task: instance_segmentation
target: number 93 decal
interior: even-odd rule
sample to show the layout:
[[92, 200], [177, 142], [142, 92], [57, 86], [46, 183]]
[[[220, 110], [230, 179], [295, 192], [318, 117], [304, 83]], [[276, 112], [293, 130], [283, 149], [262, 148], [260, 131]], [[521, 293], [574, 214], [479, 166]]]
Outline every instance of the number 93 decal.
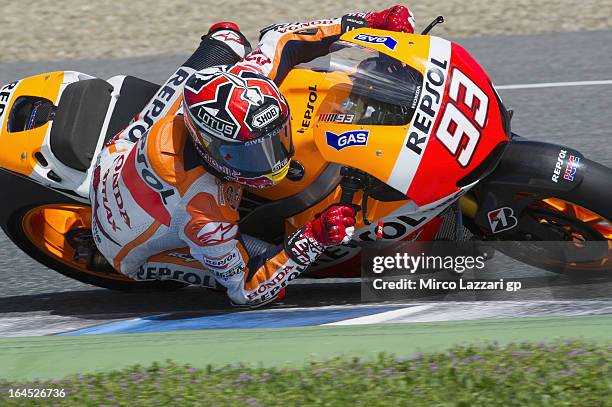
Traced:
[[[462, 167], [467, 167], [472, 159], [481, 136], [481, 132], [485, 127], [489, 103], [489, 99], [483, 90], [478, 87], [473, 81], [457, 68], [453, 68], [451, 81], [448, 94], [450, 98], [444, 108], [444, 112], [435, 134], [436, 138], [441, 142]], [[467, 115], [461, 110], [462, 105], [468, 113]]]

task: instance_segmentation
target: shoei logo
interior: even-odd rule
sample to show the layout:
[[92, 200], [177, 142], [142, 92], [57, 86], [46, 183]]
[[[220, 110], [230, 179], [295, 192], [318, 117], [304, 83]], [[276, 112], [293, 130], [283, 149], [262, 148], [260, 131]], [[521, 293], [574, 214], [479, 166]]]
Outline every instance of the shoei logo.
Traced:
[[504, 231], [509, 230], [517, 226], [518, 221], [514, 215], [513, 209], [508, 207], [504, 207], [488, 212], [488, 219], [493, 233], [499, 233]]
[[398, 43], [394, 38], [386, 36], [381, 36], [366, 34], [360, 34], [353, 38], [357, 41], [373, 44], [380, 44], [384, 45], [389, 49], [393, 51], [396, 47]]
[[369, 135], [369, 131], [357, 130], [359, 131], [351, 131], [343, 133], [339, 135], [332, 132], [328, 131], [326, 133], [327, 144], [331, 147], [339, 151], [345, 148], [355, 146], [366, 146], [368, 139]]
[[275, 105], [271, 105], [265, 109], [261, 112], [254, 115], [253, 120], [253, 126], [259, 129], [263, 128], [267, 126], [279, 117], [280, 113], [280, 108]]

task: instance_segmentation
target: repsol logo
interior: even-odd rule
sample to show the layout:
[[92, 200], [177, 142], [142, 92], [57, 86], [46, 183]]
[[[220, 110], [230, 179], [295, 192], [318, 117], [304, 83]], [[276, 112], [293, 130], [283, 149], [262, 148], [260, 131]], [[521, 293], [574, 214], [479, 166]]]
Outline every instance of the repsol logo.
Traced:
[[318, 100], [317, 85], [308, 88], [310, 92], [307, 103], [305, 112], [303, 117], [302, 126], [297, 132], [304, 133], [306, 129], [310, 127], [313, 116], [314, 110], [314, 103]]
[[176, 93], [190, 75], [188, 72], [181, 68], [161, 87], [157, 93], [137, 122], [136, 122], [128, 129], [128, 139], [133, 142], [138, 141], [154, 123], [156, 119], [160, 118], [168, 106], [173, 100]]
[[146, 267], [141, 266], [136, 276], [138, 280], [173, 280], [183, 282], [192, 285], [215, 288], [214, 281], [210, 275], [204, 275], [204, 276], [188, 271], [177, 269], [172, 269], [169, 267], [162, 267], [152, 266]]
[[[15, 81], [6, 85], [0, 89], [0, 119], [2, 118], [6, 109], [12, 93], [19, 81]], [[4, 121], [0, 120], [0, 124]]]
[[441, 106], [448, 68], [448, 60], [439, 61], [431, 56], [428, 66], [423, 94], [406, 143], [406, 148], [420, 156], [423, 152], [432, 129], [435, 117]]
[[140, 142], [138, 143], [136, 157], [136, 162], [138, 163], [137, 168], [140, 176], [149, 187], [158, 192], [164, 204], [168, 205], [167, 199], [175, 194], [174, 188], [167, 188], [151, 169], [146, 156], [146, 144], [147, 136], [141, 138]]
[[224, 269], [228, 267], [230, 263], [238, 258], [238, 254], [236, 249], [227, 255], [219, 258], [204, 258], [205, 265], [211, 268], [220, 269]]
[[578, 168], [580, 160], [580, 158], [576, 156], [572, 155], [570, 155], [568, 159], [568, 161], [564, 176], [563, 177], [565, 180], [573, 182], [574, 180], [575, 174]]
[[558, 183], [561, 173], [564, 161], [567, 155], [567, 151], [565, 150], [560, 150], [557, 159], [551, 180], [556, 183]]

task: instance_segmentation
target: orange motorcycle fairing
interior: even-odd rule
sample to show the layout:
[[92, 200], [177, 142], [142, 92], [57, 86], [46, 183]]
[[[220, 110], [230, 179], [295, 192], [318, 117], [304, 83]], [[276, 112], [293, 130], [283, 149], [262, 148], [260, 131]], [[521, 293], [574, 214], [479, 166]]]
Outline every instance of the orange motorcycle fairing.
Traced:
[[35, 155], [40, 152], [45, 138], [51, 125], [50, 121], [41, 126], [27, 130], [20, 129], [12, 131], [9, 120], [16, 104], [22, 97], [31, 96], [48, 100], [57, 106], [60, 90], [64, 80], [64, 72], [50, 72], [7, 84], [0, 89], [0, 121], [1, 127], [0, 136], [0, 167], [29, 177], [39, 162]]

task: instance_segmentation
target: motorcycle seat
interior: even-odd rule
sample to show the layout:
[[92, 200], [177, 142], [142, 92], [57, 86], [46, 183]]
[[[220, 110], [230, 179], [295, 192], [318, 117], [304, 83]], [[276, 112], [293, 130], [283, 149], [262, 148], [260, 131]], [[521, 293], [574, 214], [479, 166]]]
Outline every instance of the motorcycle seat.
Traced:
[[[50, 144], [51, 150], [57, 159], [67, 166], [80, 171], [87, 171], [93, 159], [109, 108], [113, 86], [104, 80], [95, 78], [72, 83], [67, 86], [62, 94], [57, 108], [50, 135]], [[159, 89], [159, 85], [131, 76], [126, 76], [121, 85], [118, 99], [115, 104], [104, 137], [105, 142], [127, 126], [132, 118], [142, 110]]]
[[50, 135], [50, 149], [57, 159], [67, 166], [80, 171], [86, 171], [90, 166], [109, 105], [113, 88], [109, 83], [101, 79], [90, 79], [72, 83], [67, 86], [62, 94], [57, 108]]

